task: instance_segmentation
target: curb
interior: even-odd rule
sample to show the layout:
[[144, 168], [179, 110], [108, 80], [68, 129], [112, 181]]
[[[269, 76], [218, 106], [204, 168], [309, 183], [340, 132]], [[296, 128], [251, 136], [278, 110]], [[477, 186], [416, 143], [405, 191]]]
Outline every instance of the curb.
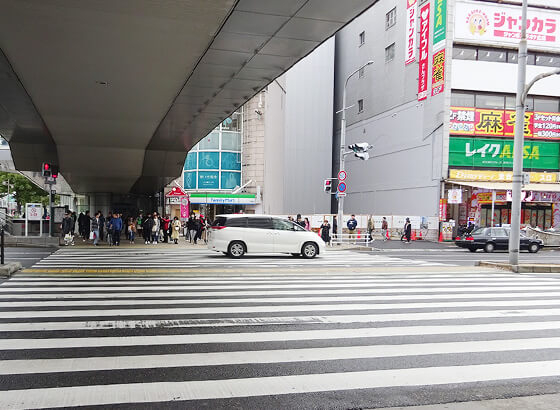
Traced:
[[0, 277], [7, 278], [11, 277], [12, 274], [22, 269], [22, 264], [19, 262], [9, 262], [3, 265], [0, 265]]
[[490, 267], [499, 269], [506, 270], [517, 273], [560, 273], [560, 265], [546, 264], [528, 264], [512, 265], [507, 263], [491, 262], [480, 261], [476, 263], [476, 266], [485, 267]]

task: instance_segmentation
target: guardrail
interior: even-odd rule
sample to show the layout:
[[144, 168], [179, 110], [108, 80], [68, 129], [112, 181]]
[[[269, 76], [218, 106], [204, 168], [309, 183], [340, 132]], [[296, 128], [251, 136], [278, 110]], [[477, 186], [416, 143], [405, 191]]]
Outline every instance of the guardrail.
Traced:
[[340, 245], [359, 245], [368, 246], [373, 241], [368, 233], [350, 234], [343, 233], [342, 235], [333, 234], [331, 238], [331, 245], [335, 244]]

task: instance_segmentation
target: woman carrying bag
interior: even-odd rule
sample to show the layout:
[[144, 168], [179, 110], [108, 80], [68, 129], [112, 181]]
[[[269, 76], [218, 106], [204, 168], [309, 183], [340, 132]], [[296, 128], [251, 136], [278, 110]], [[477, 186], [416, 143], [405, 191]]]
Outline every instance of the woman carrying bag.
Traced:
[[171, 224], [171, 237], [174, 243], [178, 245], [178, 241], [181, 228], [181, 223], [178, 218], [179, 217], [174, 217], [174, 218]]

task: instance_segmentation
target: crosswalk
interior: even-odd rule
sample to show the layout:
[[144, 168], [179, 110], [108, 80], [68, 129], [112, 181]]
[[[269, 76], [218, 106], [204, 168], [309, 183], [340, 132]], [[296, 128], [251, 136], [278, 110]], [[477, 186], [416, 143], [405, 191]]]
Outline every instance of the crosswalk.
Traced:
[[241, 408], [367, 408], [413, 404], [419, 394], [424, 402], [455, 401], [472, 394], [482, 398], [512, 388], [506, 395], [517, 395], [516, 385], [539, 387], [539, 381], [560, 390], [560, 279], [552, 277], [536, 277], [494, 272], [445, 271], [441, 268], [433, 272], [413, 272], [326, 274], [321, 272], [229, 274], [198, 273], [185, 276], [76, 276], [21, 273], [0, 285], [0, 409], [112, 406], [127, 408]]
[[125, 248], [121, 249], [113, 248], [63, 248], [31, 266], [33, 270], [57, 269], [109, 269], [113, 268], [124, 269], [128, 268], [143, 269], [180, 269], [246, 266], [269, 268], [297, 266], [314, 267], [324, 266], [335, 267], [377, 266], [382, 267], [393, 266], [397, 267], [410, 266], [453, 266], [452, 262], [447, 264], [419, 259], [407, 259], [389, 256], [371, 252], [356, 252], [349, 250], [329, 250], [315, 258], [310, 260], [281, 254], [259, 255], [247, 255], [240, 259], [232, 259], [222, 254], [203, 249], [139, 248]]

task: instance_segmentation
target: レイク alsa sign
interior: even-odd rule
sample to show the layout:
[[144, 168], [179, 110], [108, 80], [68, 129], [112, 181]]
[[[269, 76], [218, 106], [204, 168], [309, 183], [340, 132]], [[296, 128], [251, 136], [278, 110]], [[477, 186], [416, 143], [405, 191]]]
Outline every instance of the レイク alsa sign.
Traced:
[[[507, 44], [518, 45], [521, 31], [521, 7], [499, 4], [458, 0], [456, 4], [455, 15], [455, 41], [461, 41], [502, 45]], [[529, 8], [527, 19], [527, 35], [529, 48], [540, 49], [557, 52], [560, 47], [560, 12]]]

